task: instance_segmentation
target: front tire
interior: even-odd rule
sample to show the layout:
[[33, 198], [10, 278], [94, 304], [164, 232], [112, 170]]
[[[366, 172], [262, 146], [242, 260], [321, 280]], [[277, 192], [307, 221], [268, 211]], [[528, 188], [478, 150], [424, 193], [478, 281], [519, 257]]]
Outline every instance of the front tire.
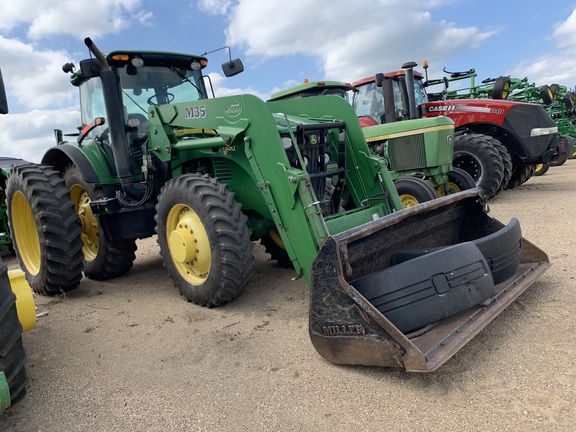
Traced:
[[104, 196], [103, 192], [86, 183], [78, 168], [72, 165], [65, 170], [64, 177], [66, 184], [70, 191], [70, 196], [74, 204], [75, 211], [81, 223], [82, 229], [81, 236], [83, 244], [82, 251], [84, 256], [83, 269], [86, 276], [94, 280], [105, 280], [117, 277], [127, 273], [132, 268], [135, 257], [135, 252], [137, 248], [135, 239], [125, 240], [111, 240], [106, 238], [98, 222], [97, 217], [93, 214], [90, 204], [92, 200], [100, 198]]
[[221, 306], [231, 301], [243, 292], [253, 272], [253, 245], [250, 239], [251, 233], [247, 225], [247, 218], [241, 211], [241, 206], [235, 199], [234, 193], [229, 192], [226, 186], [207, 175], [192, 174], [177, 177], [168, 181], [164, 186], [158, 199], [156, 220], [157, 224], [158, 244], [166, 267], [175, 284], [183, 295], [190, 301], [208, 307]]
[[66, 185], [59, 172], [50, 166], [30, 164], [15, 167], [7, 181], [7, 202], [8, 218], [19, 263], [32, 289], [38, 293], [52, 295], [72, 290], [77, 287], [82, 277], [82, 252], [81, 227]]
[[443, 184], [438, 186], [436, 190], [440, 197], [456, 193], [476, 187], [474, 180], [467, 172], [459, 168], [453, 168], [453, 170], [447, 173], [448, 179], [447, 184]]
[[400, 197], [400, 200], [404, 208], [410, 207], [438, 198], [438, 195], [434, 189], [429, 184], [422, 180], [409, 177], [408, 178], [404, 178], [394, 181], [394, 185]]
[[498, 150], [492, 141], [492, 137], [480, 134], [467, 134], [460, 135], [456, 138], [454, 147], [453, 166], [464, 170], [473, 178], [477, 186], [483, 190], [486, 199], [492, 198], [498, 191], [504, 178], [504, 169], [502, 159]]

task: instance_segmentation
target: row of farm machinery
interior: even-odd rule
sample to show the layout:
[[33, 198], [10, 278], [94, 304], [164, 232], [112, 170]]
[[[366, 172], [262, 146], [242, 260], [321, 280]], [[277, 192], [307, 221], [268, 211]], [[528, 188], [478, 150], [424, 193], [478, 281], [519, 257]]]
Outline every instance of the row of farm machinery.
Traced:
[[[164, 52], [116, 50], [104, 53], [87, 37], [88, 59], [62, 66], [80, 95], [82, 122], [76, 133], [55, 132], [56, 143], [43, 154], [40, 164], [3, 157], [0, 176], [2, 229], [0, 240], [15, 253], [20, 271], [0, 270], [0, 410], [22, 398], [27, 384], [21, 331], [33, 328], [31, 292], [54, 296], [77, 288], [83, 277], [104, 281], [129, 273], [136, 258], [136, 240], [155, 236], [165, 267], [175, 286], [188, 301], [206, 307], [222, 306], [238, 297], [250, 282], [254, 262], [253, 243], [260, 242], [279, 265], [289, 267], [306, 280], [310, 290], [309, 334], [313, 346], [323, 358], [335, 364], [397, 367], [416, 372], [432, 372], [445, 363], [551, 267], [546, 253], [524, 238], [517, 218], [505, 224], [488, 215], [487, 200], [530, 179], [538, 166], [561, 164], [568, 156], [575, 95], [562, 86], [548, 86], [546, 92], [506, 77], [469, 88], [466, 94], [449, 90], [450, 80], [475, 77], [475, 72], [450, 74], [450, 78], [430, 81], [409, 62], [398, 72], [379, 73], [351, 84], [318, 81], [277, 93], [266, 101], [248, 94], [216, 98], [204, 71], [209, 61], [203, 56]], [[242, 61], [232, 58], [221, 66], [227, 78], [243, 72]], [[6, 96], [0, 74], [2, 113], [7, 113]], [[438, 94], [429, 91], [436, 83], [445, 86]]]

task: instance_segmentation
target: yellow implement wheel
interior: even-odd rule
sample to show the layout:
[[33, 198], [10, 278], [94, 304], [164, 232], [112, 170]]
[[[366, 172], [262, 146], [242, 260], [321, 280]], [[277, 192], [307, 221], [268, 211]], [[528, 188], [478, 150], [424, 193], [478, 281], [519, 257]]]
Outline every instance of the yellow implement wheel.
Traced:
[[437, 198], [438, 196], [434, 188], [425, 181], [414, 177], [408, 177], [395, 180], [394, 185], [398, 193], [401, 202], [404, 208], [411, 207], [430, 200]]
[[170, 179], [164, 186], [158, 199], [156, 220], [157, 226], [158, 242], [165, 266], [174, 282], [181, 292], [189, 301], [208, 307], [220, 306], [231, 301], [243, 292], [253, 272], [253, 262], [251, 232], [247, 224], [247, 217], [242, 213], [240, 204], [236, 201], [233, 193], [217, 180], [206, 175], [194, 174], [187, 174]]
[[10, 203], [12, 219], [11, 228], [14, 241], [18, 249], [20, 259], [29, 273], [35, 276], [40, 272], [41, 262], [41, 255], [40, 242], [33, 213], [31, 207], [23, 193], [17, 190], [13, 195]]
[[447, 177], [448, 181], [444, 184], [440, 184], [436, 189], [437, 194], [441, 197], [476, 187], [474, 180], [467, 172], [459, 168], [454, 167], [451, 171], [447, 173]]
[[[24, 322], [19, 317], [18, 300], [11, 287], [7, 267], [4, 263], [0, 261], [0, 417], [3, 410], [24, 397], [26, 393], [27, 376], [26, 371], [26, 355], [22, 341], [23, 326], [27, 325], [25, 329], [32, 329], [36, 318], [33, 300], [31, 302], [32, 316]], [[27, 294], [31, 299], [30, 288], [26, 286]]]
[[93, 213], [90, 204], [91, 201], [88, 194], [81, 185], [75, 184], [70, 187], [70, 195], [74, 203], [75, 209], [81, 223], [82, 229], [81, 238], [83, 242], [83, 246], [82, 250], [86, 261], [92, 261], [97, 257], [99, 246], [99, 229], [97, 219]]
[[200, 285], [205, 282], [210, 272], [211, 264], [211, 250], [208, 235], [204, 226], [197, 213], [191, 208], [184, 204], [177, 204], [170, 209], [166, 222], [166, 237], [168, 240], [168, 247], [176, 267], [183, 278], [192, 285]]

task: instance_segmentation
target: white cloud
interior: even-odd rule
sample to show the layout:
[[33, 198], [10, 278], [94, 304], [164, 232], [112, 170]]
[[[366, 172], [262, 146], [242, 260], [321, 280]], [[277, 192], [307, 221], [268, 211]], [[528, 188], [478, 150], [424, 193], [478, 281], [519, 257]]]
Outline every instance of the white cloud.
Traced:
[[14, 39], [7, 39], [0, 36], [0, 55], [4, 80], [7, 87], [11, 104], [17, 103], [27, 108], [44, 108], [48, 106], [62, 106], [70, 103], [76, 93], [61, 68], [64, 63], [69, 60], [69, 56], [66, 52], [50, 50], [40, 51], [36, 50], [34, 45], [26, 44]]
[[200, 10], [212, 15], [223, 15], [227, 13], [231, 9], [233, 2], [232, 0], [198, 0], [198, 6]]
[[259, 92], [252, 87], [244, 88], [232, 88], [225, 86], [230, 84], [229, 79], [217, 73], [210, 73], [209, 75], [216, 97], [222, 97], [235, 95], [242, 94], [251, 94], [256, 96], [264, 100], [268, 98], [270, 94], [266, 94]]
[[47, 36], [64, 34], [82, 37], [87, 34], [97, 37], [107, 33], [116, 32], [127, 27], [132, 20], [140, 22], [151, 19], [150, 14], [140, 9], [141, 0], [52, 0], [48, 1], [26, 0], [4, 1], [2, 5], [2, 20], [0, 20], [0, 30], [10, 31], [24, 24], [27, 26], [27, 37], [32, 40], [38, 40]]
[[530, 82], [534, 82], [540, 85], [556, 83], [565, 85], [573, 89], [576, 84], [576, 77], [574, 73], [576, 69], [576, 9], [574, 9], [568, 17], [563, 21], [556, 24], [549, 38], [556, 47], [556, 49], [550, 51], [550, 53], [529, 61], [524, 61], [513, 67], [507, 74], [518, 78], [528, 77]]
[[0, 116], [0, 154], [4, 157], [15, 157], [34, 162], [40, 162], [42, 156], [46, 150], [56, 144], [53, 131], [54, 128], [62, 129], [64, 133], [71, 133], [78, 132], [74, 127], [80, 123], [80, 112], [72, 109], [60, 109], [58, 110], [34, 110], [21, 114], [11, 114], [4, 116]]
[[559, 48], [568, 49], [569, 52], [574, 52], [576, 49], [576, 8], [565, 21], [561, 22], [556, 25], [553, 33], [553, 37], [555, 38], [557, 47]]
[[460, 51], [473, 49], [494, 34], [495, 30], [483, 31], [475, 27], [459, 27], [454, 23], [443, 21], [434, 21], [430, 9], [452, 2], [438, 0], [434, 2], [419, 0], [356, 0], [353, 5], [348, 0], [332, 0], [328, 9], [323, 2], [306, 0], [294, 0], [287, 2], [276, 0], [238, 0], [229, 16], [229, 25], [226, 31], [228, 43], [245, 47], [247, 54], [256, 57], [271, 57], [298, 54], [312, 55], [318, 58], [324, 71], [325, 77], [343, 80], [353, 80], [377, 70], [392, 70], [401, 66], [397, 59], [406, 61], [426, 59], [440, 61]]

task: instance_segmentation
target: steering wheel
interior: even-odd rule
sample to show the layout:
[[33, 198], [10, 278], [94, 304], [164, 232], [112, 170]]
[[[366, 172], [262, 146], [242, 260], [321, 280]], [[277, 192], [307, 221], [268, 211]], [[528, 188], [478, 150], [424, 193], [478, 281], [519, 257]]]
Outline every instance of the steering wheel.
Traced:
[[[147, 103], [150, 105], [160, 105], [159, 101], [158, 100], [158, 95], [152, 95], [147, 99]], [[166, 102], [163, 103], [171, 103], [175, 98], [174, 94], [168, 92], [165, 94]]]

